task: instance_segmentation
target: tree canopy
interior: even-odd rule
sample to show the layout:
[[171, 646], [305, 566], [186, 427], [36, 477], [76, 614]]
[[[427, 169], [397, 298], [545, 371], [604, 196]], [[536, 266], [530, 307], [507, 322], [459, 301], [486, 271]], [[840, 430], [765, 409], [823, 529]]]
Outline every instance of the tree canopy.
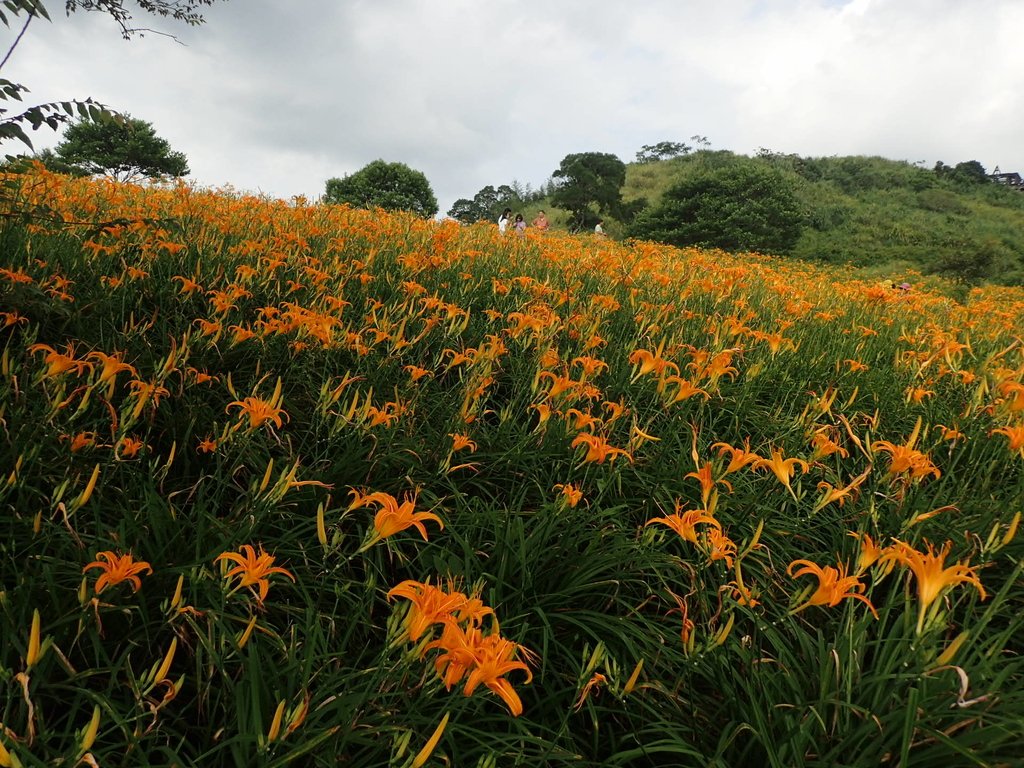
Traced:
[[790, 182], [780, 171], [754, 163], [730, 165], [720, 169], [703, 171], [675, 185], [666, 192], [658, 205], [639, 214], [628, 230], [630, 236], [682, 246], [714, 247], [736, 251], [761, 251], [782, 254], [790, 252], [800, 236], [804, 215]]
[[474, 223], [478, 221], [496, 219], [501, 210], [512, 205], [515, 195], [511, 187], [502, 184], [498, 189], [491, 185], [487, 185], [478, 192], [472, 200], [461, 198], [457, 200], [448, 211], [448, 215], [464, 223]]
[[653, 145], [643, 145], [640, 151], [636, 155], [636, 162], [640, 164], [646, 164], [688, 154], [692, 149], [692, 147], [681, 142], [663, 141]]
[[594, 216], [591, 205], [600, 213], [617, 216], [621, 213], [622, 200], [621, 192], [626, 176], [626, 166], [617, 156], [606, 153], [589, 152], [568, 155], [561, 162], [558, 170], [552, 174], [557, 186], [551, 199], [552, 205], [571, 212], [575, 229], [586, 227]]
[[181, 177], [190, 173], [184, 153], [172, 151], [168, 141], [158, 136], [151, 123], [126, 115], [106, 118], [95, 121], [80, 121], [69, 126], [62, 140], [55, 149], [55, 156], [59, 161], [89, 174], [106, 174], [120, 181], [133, 181], [145, 177]]
[[938, 161], [934, 168], [935, 174], [941, 178], [946, 178], [962, 184], [980, 184], [989, 183], [991, 180], [984, 166], [979, 161], [973, 160], [958, 163], [952, 167], [945, 165], [942, 161]]
[[525, 206], [543, 199], [549, 192], [543, 187], [535, 190], [528, 184], [524, 185], [515, 180], [508, 184], [502, 184], [496, 188], [491, 185], [485, 186], [472, 199], [460, 198], [450, 208], [447, 215], [464, 223], [474, 223], [480, 221], [494, 221], [505, 208], [520, 210]]
[[374, 161], [355, 173], [340, 179], [332, 178], [327, 181], [324, 201], [329, 203], [348, 204], [356, 207], [369, 208], [379, 207], [388, 210], [406, 210], [425, 217], [434, 216], [438, 210], [438, 204], [430, 185], [424, 174], [402, 163], [389, 163], [379, 159]]

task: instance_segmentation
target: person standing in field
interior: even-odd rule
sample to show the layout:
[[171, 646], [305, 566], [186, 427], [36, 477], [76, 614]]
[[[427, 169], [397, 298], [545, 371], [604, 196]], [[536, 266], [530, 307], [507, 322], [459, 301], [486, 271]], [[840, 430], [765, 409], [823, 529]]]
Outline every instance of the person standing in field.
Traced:
[[499, 217], [498, 224], [499, 233], [505, 234], [507, 230], [510, 216], [512, 212], [510, 208], [506, 208]]
[[521, 237], [525, 235], [525, 231], [527, 226], [524, 216], [520, 213], [515, 215], [514, 227], [517, 235]]
[[594, 230], [595, 234], [602, 237], [606, 235], [603, 229], [603, 220], [599, 220], [595, 226]]
[[541, 210], [532, 222], [532, 226], [542, 232], [546, 231], [549, 227], [549, 222], [546, 216], [545, 211]]

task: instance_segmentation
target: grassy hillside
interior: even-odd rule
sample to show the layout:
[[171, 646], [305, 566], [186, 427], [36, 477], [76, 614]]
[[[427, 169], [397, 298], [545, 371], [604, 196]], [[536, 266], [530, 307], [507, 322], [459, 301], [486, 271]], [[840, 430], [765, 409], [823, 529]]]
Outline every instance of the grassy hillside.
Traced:
[[1024, 195], [992, 183], [979, 184], [936, 174], [933, 170], [875, 157], [802, 158], [791, 155], [772, 155], [750, 158], [722, 151], [704, 151], [662, 162], [628, 166], [625, 200], [644, 198], [655, 205], [667, 189], [680, 181], [701, 172], [741, 164], [763, 164], [780, 170], [806, 209], [803, 232], [791, 255], [803, 259], [878, 268], [879, 272], [894, 273], [907, 268], [1006, 284], [1024, 284]]
[[901, 766], [1018, 765], [1024, 736], [1024, 454], [1024, 290], [976, 287], [959, 303], [921, 288], [897, 292], [830, 265], [555, 233], [499, 236], [494, 224], [467, 226], [339, 206], [292, 204], [180, 186], [153, 189], [44, 174], [7, 179], [0, 242], [0, 766], [264, 766], [647, 768], [651, 766]]

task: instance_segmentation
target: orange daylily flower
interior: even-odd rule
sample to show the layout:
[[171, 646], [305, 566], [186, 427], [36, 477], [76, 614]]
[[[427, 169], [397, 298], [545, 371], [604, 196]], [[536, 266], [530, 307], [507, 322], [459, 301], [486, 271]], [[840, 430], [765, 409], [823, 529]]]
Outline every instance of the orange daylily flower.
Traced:
[[[833, 607], [839, 604], [843, 599], [850, 598], [862, 601], [869, 607], [877, 620], [878, 614], [871, 602], [861, 594], [865, 589], [858, 576], [847, 576], [847, 564], [839, 563], [837, 568], [829, 566], [821, 567], [809, 560], [799, 559], [793, 561], [787, 569], [787, 574], [794, 579], [804, 575], [815, 575], [819, 581], [818, 587], [805, 603], [793, 610], [795, 614], [812, 605], [819, 605]], [[803, 566], [798, 570], [794, 571], [797, 566]]]
[[181, 281], [181, 286], [179, 290], [179, 294], [189, 294], [193, 292], [201, 292], [204, 290], [202, 285], [197, 282], [196, 281], [181, 275], [176, 275], [172, 277], [172, 281]]
[[137, 372], [133, 366], [122, 361], [122, 353], [116, 353], [112, 355], [108, 355], [100, 351], [93, 351], [87, 355], [85, 359], [93, 359], [98, 361], [102, 367], [99, 379], [100, 384], [107, 384], [107, 397], [112, 396], [116, 383], [116, 377], [121, 372], [130, 372], [132, 376], [137, 377]]
[[681, 511], [681, 505], [676, 501], [676, 508], [674, 513], [662, 517], [652, 518], [645, 523], [645, 527], [657, 523], [667, 526], [676, 532], [681, 538], [694, 544], [698, 544], [696, 526], [700, 524], [709, 525], [714, 528], [721, 529], [720, 523], [705, 510], [699, 509]]
[[905, 444], [898, 445], [888, 441], [880, 440], [871, 444], [871, 450], [887, 452], [891, 457], [889, 474], [893, 476], [908, 474], [912, 480], [918, 480], [932, 474], [936, 479], [941, 476], [941, 472], [930, 460], [927, 455], [913, 448], [919, 434], [922, 422], [919, 418], [914, 429]]
[[602, 420], [598, 417], [594, 416], [590, 413], [586, 413], [576, 408], [568, 408], [565, 414], [566, 417], [573, 419], [572, 428], [577, 432], [592, 428], [601, 424]]
[[227, 561], [237, 564], [225, 573], [225, 579], [238, 578], [238, 582], [232, 592], [244, 587], [251, 587], [255, 586], [258, 590], [257, 599], [262, 603], [265, 599], [269, 590], [269, 576], [275, 573], [283, 574], [295, 582], [295, 576], [284, 568], [273, 565], [275, 557], [266, 553], [261, 544], [258, 556], [251, 545], [246, 544], [241, 546], [239, 552], [229, 552], [223, 553], [215, 558], [214, 562]]
[[541, 371], [537, 376], [537, 382], [547, 379], [551, 379], [551, 385], [546, 395], [546, 399], [552, 400], [567, 392], [571, 392], [581, 384], [565, 374], [555, 374], [549, 371]]
[[[999, 393], [1002, 397], [1007, 399], [1008, 410], [1012, 413], [1024, 411], [1024, 383], [1016, 381], [1003, 381], [998, 386]], [[959, 372], [962, 378], [964, 373], [970, 373], [963, 371]], [[964, 383], [971, 383], [965, 379]]]
[[705, 401], [710, 399], [709, 393], [695, 385], [691, 382], [678, 376], [672, 376], [665, 377], [664, 384], [666, 387], [670, 384], [677, 385], [676, 393], [665, 400], [668, 405], [683, 401], [695, 396], [699, 395], [703, 397]]
[[287, 413], [272, 401], [267, 401], [254, 396], [249, 396], [239, 401], [233, 401], [224, 410], [228, 412], [231, 408], [236, 407], [249, 418], [249, 430], [255, 430], [269, 421], [279, 428], [283, 425], [283, 421], [289, 418]]
[[611, 415], [606, 421], [608, 425], [630, 412], [622, 401], [605, 401], [602, 405], [603, 408], [608, 411]]
[[1001, 434], [1008, 438], [1008, 450], [1012, 453], [1016, 453], [1022, 458], [1024, 458], [1024, 425], [1008, 426], [997, 428], [992, 430], [991, 434]]
[[599, 686], [607, 683], [607, 678], [603, 673], [595, 672], [584, 686], [573, 706], [573, 710], [577, 712], [582, 708], [585, 702], [590, 695], [592, 691], [599, 690]]
[[219, 321], [214, 321], [198, 318], [194, 322], [199, 328], [199, 335], [213, 337], [214, 342], [218, 339], [223, 331], [223, 324]]
[[784, 345], [794, 352], [797, 348], [796, 343], [782, 335], [782, 332], [770, 333], [754, 330], [750, 335], [755, 339], [759, 341], [765, 341], [768, 345], [773, 358], [780, 350]]
[[87, 447], [93, 447], [96, 445], [97, 433], [91, 431], [78, 433], [71, 439], [70, 450], [73, 454]]
[[732, 380], [739, 373], [738, 369], [731, 365], [733, 356], [739, 349], [725, 349], [708, 358], [707, 352], [703, 350], [696, 350], [694, 354], [694, 361], [688, 364], [688, 368], [694, 371], [695, 378], [707, 377], [709, 387], [714, 387], [723, 376], [727, 376]]
[[573, 359], [572, 364], [574, 365], [579, 364], [582, 368], [584, 376], [589, 377], [601, 372], [609, 367], [607, 363], [599, 359], [589, 356], [581, 356]]
[[732, 589], [732, 597], [738, 605], [750, 608], [755, 608], [761, 603], [756, 598], [758, 593], [742, 584], [739, 580], [730, 582], [726, 585], [726, 589]]
[[12, 312], [0, 312], [0, 330], [7, 328], [16, 324], [25, 325], [29, 322], [27, 318], [16, 311]]
[[207, 437], [202, 440], [197, 447], [197, 452], [206, 453], [212, 453], [218, 448], [218, 440], [211, 437]]
[[695, 624], [688, 616], [688, 605], [685, 598], [681, 598], [670, 590], [669, 593], [674, 599], [678, 608], [669, 610], [669, 614], [673, 613], [678, 610], [682, 617], [680, 637], [684, 648], [688, 647], [692, 633], [695, 628]]
[[477, 649], [483, 636], [479, 628], [471, 625], [464, 628], [450, 617], [440, 619], [443, 625], [441, 638], [427, 644], [423, 651], [440, 650], [445, 651], [435, 659], [435, 668], [447, 690], [461, 681], [477, 661]]
[[142, 440], [128, 436], [123, 436], [114, 450], [119, 459], [125, 459], [134, 458], [145, 445]]
[[532, 682], [533, 674], [524, 662], [514, 659], [522, 647], [518, 644], [506, 639], [495, 633], [481, 639], [475, 650], [475, 668], [469, 673], [464, 689], [464, 695], [470, 696], [481, 683], [498, 695], [506, 703], [512, 716], [519, 716], [523, 710], [521, 701], [511, 684], [505, 677], [511, 671], [522, 670], [527, 674], [526, 683]]
[[717, 527], [711, 527], [704, 530], [704, 545], [710, 561], [724, 560], [728, 568], [732, 568], [737, 549], [737, 545]]
[[409, 372], [412, 383], [418, 382], [422, 378], [429, 376], [431, 377], [435, 374], [428, 369], [413, 365], [408, 365], [403, 368]]
[[168, 390], [155, 382], [147, 382], [136, 379], [129, 382], [129, 387], [136, 400], [131, 414], [131, 418], [137, 418], [142, 411], [146, 404], [152, 401], [154, 407], [158, 406], [160, 399], [169, 394]]
[[934, 390], [929, 390], [922, 387], [911, 387], [906, 389], [906, 402], [911, 403], [920, 404], [928, 397], [935, 394]]
[[416, 642], [431, 625], [440, 623], [445, 624], [455, 621], [455, 614], [466, 607], [469, 600], [463, 592], [451, 590], [445, 591], [427, 582], [420, 582], [413, 580], [406, 580], [393, 587], [387, 594], [388, 601], [394, 597], [403, 597], [412, 603], [405, 620], [405, 632], [410, 642]]
[[83, 568], [83, 573], [96, 567], [103, 571], [97, 579], [94, 588], [97, 595], [101, 593], [106, 587], [115, 585], [124, 581], [129, 582], [136, 593], [141, 586], [141, 580], [138, 575], [144, 573], [152, 573], [152, 569], [149, 563], [145, 561], [135, 561], [131, 553], [122, 555], [111, 551], [104, 551], [97, 553], [97, 559]]
[[33, 344], [27, 349], [32, 353], [40, 351], [45, 352], [44, 362], [47, 366], [46, 377], [53, 378], [73, 370], [80, 377], [85, 370], [92, 370], [93, 365], [83, 360], [79, 360], [74, 357], [74, 347], [70, 343], [66, 347], [66, 354], [59, 353], [51, 347], [45, 344]]
[[723, 473], [723, 476], [733, 473], [746, 466], [763, 460], [761, 456], [750, 450], [750, 441], [747, 437], [742, 448], [736, 448], [724, 442], [716, 442], [710, 447], [713, 449], [718, 448], [720, 457], [726, 453], [730, 453], [730, 461]]
[[841, 458], [847, 458], [849, 454], [848, 450], [837, 443], [832, 439], [829, 433], [829, 428], [825, 428], [817, 431], [811, 438], [811, 443], [814, 449], [811, 456], [811, 461], [815, 461], [822, 458], [838, 453]]
[[753, 463], [753, 470], [766, 469], [771, 470], [782, 484], [786, 486], [792, 496], [796, 498], [795, 494], [790, 483], [798, 466], [802, 473], [806, 473], [809, 467], [807, 462], [797, 458], [784, 459], [781, 448], [772, 448], [771, 453], [771, 459], [759, 459]]
[[[538, 429], [544, 427], [547, 422], [550, 418], [553, 412], [550, 406], [541, 403], [539, 404], [531, 404], [527, 410], [533, 410], [537, 411], [539, 421], [537, 427]], [[556, 410], [555, 413], [559, 413]]]
[[561, 495], [565, 498], [567, 505], [571, 508], [575, 508], [583, 497], [583, 492], [572, 484], [556, 484], [552, 489], [556, 491], [560, 491]]
[[636, 349], [630, 354], [628, 361], [635, 366], [639, 366], [632, 378], [632, 382], [644, 375], [651, 373], [661, 377], [670, 369], [674, 370], [677, 375], [679, 371], [678, 365], [661, 357], [662, 346], [659, 346], [658, 350], [653, 353], [645, 349]]
[[367, 405], [365, 416], [367, 420], [367, 425], [371, 428], [383, 425], [389, 429], [394, 421], [400, 418], [404, 411], [403, 405], [399, 402], [389, 401], [379, 408], [373, 405]]
[[256, 332], [248, 328], [236, 324], [228, 326], [228, 330], [233, 332], [231, 339], [231, 346], [236, 346], [247, 341], [252, 339], [256, 336]]
[[840, 507], [844, 505], [847, 498], [851, 498], [855, 496], [857, 491], [869, 475], [872, 468], [869, 464], [867, 469], [860, 475], [853, 479], [847, 486], [840, 488], [836, 488], [826, 481], [822, 481], [818, 483], [818, 488], [824, 490], [825, 492], [814, 508], [812, 512], [817, 512], [834, 501], [838, 501]]
[[936, 426], [940, 431], [944, 440], [951, 441], [963, 440], [967, 437], [962, 431], [955, 427], [948, 427], [938, 423]]
[[869, 568], [881, 558], [885, 550], [873, 541], [872, 537], [866, 532], [859, 534], [851, 531], [848, 535], [860, 541], [860, 551], [858, 557], [856, 574], [860, 574]]
[[974, 568], [961, 563], [943, 568], [944, 562], [952, 547], [952, 542], [948, 541], [938, 552], [930, 542], [924, 541], [928, 552], [921, 552], [901, 541], [895, 540], [882, 556], [882, 560], [892, 560], [908, 567], [914, 574], [917, 586], [919, 600], [918, 635], [923, 629], [927, 610], [946, 589], [960, 583], [969, 583], [977, 589], [983, 601], [987, 596]]
[[453, 439], [452, 453], [467, 449], [472, 453], [476, 451], [478, 447], [477, 444], [466, 435], [457, 433], [452, 433], [447, 435]]
[[586, 433], [580, 433], [571, 443], [572, 449], [582, 445], [586, 446], [587, 452], [583, 460], [584, 463], [595, 463], [602, 464], [607, 460], [611, 462], [619, 456], [624, 456], [632, 463], [633, 459], [628, 451], [611, 446], [603, 437]]
[[437, 523], [441, 531], [445, 526], [438, 516], [429, 512], [415, 512], [416, 496], [408, 497], [401, 503], [392, 495], [382, 492], [376, 492], [363, 496], [357, 493], [351, 509], [375, 504], [379, 507], [374, 519], [374, 532], [360, 548], [361, 553], [378, 542], [410, 527], [415, 527], [426, 542], [428, 537], [424, 522], [429, 520]]
[[715, 480], [712, 474], [712, 466], [710, 462], [706, 462], [696, 471], [685, 474], [685, 478], [694, 478], [700, 483], [702, 494], [702, 503], [707, 506], [710, 496], [716, 485], [724, 485], [732, 493], [732, 484], [723, 479]]

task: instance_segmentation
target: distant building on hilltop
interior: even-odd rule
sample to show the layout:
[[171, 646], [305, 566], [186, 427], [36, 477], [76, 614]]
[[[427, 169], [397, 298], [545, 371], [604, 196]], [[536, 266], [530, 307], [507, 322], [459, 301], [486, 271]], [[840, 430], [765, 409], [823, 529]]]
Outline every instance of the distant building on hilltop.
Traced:
[[1020, 191], [1024, 191], [1024, 180], [1019, 173], [1015, 172], [1009, 173], [1000, 172], [998, 165], [988, 177], [994, 181]]

